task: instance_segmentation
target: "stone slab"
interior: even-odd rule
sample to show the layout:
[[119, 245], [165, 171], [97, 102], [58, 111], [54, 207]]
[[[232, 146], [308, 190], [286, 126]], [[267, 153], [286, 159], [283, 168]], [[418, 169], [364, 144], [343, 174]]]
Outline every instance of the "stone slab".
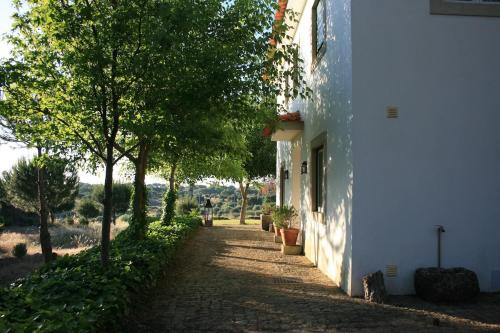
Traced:
[[281, 248], [281, 253], [285, 255], [301, 255], [302, 249], [303, 248], [299, 245], [282, 245]]
[[281, 236], [278, 236], [274, 235], [274, 242], [277, 243], [282, 243], [282, 239]]

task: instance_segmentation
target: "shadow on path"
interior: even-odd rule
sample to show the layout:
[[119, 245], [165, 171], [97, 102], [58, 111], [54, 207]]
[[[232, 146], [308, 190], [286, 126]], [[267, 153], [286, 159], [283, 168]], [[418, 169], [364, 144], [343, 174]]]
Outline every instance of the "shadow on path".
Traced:
[[222, 332], [267, 332], [271, 331], [338, 332], [500, 332], [500, 325], [490, 325], [460, 317], [453, 317], [442, 313], [406, 308], [400, 306], [371, 304], [359, 299], [348, 297], [304, 258], [299, 256], [283, 256], [278, 252], [279, 244], [272, 243], [272, 234], [259, 230], [257, 226], [224, 226], [199, 230], [179, 253], [176, 261], [159, 285], [138, 300], [123, 330], [130, 332], [190, 332], [199, 331]]

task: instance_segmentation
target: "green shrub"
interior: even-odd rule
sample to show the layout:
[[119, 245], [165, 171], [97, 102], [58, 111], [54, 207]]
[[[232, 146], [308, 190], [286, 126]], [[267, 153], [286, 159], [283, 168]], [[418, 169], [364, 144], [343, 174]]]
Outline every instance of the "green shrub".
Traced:
[[163, 204], [164, 206], [162, 215], [161, 220], [164, 225], [170, 225], [172, 221], [172, 220], [175, 216], [175, 203], [177, 199], [177, 195], [176, 191], [170, 191], [168, 190], [165, 194], [163, 200]]
[[293, 220], [296, 216], [297, 218], [297, 213], [294, 207], [292, 206], [283, 205], [274, 209], [272, 213], [272, 217], [274, 225], [278, 228], [291, 228], [292, 226]]
[[88, 218], [87, 218], [83, 216], [80, 216], [78, 220], [79, 224], [84, 225], [88, 225], [89, 223], [89, 222]]
[[99, 205], [95, 201], [88, 199], [82, 199], [84, 200], [80, 201], [77, 207], [77, 213], [81, 216], [87, 218], [87, 219], [94, 218], [100, 215], [100, 209]]
[[8, 288], [0, 289], [0, 332], [95, 332], [122, 331], [119, 325], [124, 315], [130, 310], [132, 294], [142, 293], [147, 288], [153, 287], [160, 276], [172, 259], [179, 245], [201, 222], [201, 218], [177, 217], [170, 226], [163, 226], [160, 221], [152, 223], [149, 227], [146, 239], [139, 241], [131, 238], [128, 230], [123, 231], [112, 241], [109, 266], [105, 269], [101, 268], [99, 248], [95, 247], [73, 256], [59, 257], [56, 261], [44, 266], [26, 278], [16, 282]]
[[27, 253], [27, 247], [25, 243], [19, 243], [15, 245], [12, 250], [12, 254], [17, 258], [23, 258]]

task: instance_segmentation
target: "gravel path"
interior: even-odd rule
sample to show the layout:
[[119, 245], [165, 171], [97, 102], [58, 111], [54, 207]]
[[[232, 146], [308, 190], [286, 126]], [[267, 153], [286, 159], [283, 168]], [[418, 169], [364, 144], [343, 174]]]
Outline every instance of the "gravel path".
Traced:
[[[210, 228], [201, 228], [179, 253], [177, 261], [156, 288], [140, 299], [126, 324], [128, 332], [326, 332], [500, 332], [500, 325], [490, 324], [425, 309], [418, 310], [399, 306], [369, 304], [362, 300], [348, 297], [303, 256], [281, 256], [279, 245], [272, 242], [272, 234], [259, 230], [258, 226], [223, 225]], [[498, 303], [493, 311], [500, 310]], [[496, 312], [500, 320], [500, 312]]]

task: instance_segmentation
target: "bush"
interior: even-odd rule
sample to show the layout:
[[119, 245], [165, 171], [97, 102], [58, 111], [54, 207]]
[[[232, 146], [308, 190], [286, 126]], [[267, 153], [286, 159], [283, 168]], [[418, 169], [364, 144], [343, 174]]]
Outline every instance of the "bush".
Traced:
[[97, 203], [92, 200], [87, 199], [83, 199], [85, 200], [80, 201], [77, 207], [77, 213], [81, 216], [87, 218], [87, 219], [94, 218], [100, 215], [100, 208]]
[[163, 226], [160, 221], [152, 223], [149, 227], [146, 239], [139, 241], [131, 238], [128, 230], [123, 231], [112, 241], [109, 266], [104, 270], [99, 263], [100, 254], [98, 246], [75, 255], [60, 257], [56, 261], [44, 266], [26, 278], [17, 281], [8, 288], [0, 289], [0, 331], [21, 332], [92, 332], [123, 331], [118, 325], [123, 317], [130, 309], [133, 294], [143, 293], [145, 289], [153, 286], [171, 261], [179, 245], [201, 222], [201, 218], [177, 217], [171, 226]]
[[83, 225], [87, 225], [89, 224], [89, 220], [86, 217], [82, 216], [81, 216], [78, 221], [79, 223], [79, 224]]
[[27, 253], [27, 247], [25, 243], [19, 243], [15, 245], [12, 250], [12, 254], [17, 258], [23, 258]]

